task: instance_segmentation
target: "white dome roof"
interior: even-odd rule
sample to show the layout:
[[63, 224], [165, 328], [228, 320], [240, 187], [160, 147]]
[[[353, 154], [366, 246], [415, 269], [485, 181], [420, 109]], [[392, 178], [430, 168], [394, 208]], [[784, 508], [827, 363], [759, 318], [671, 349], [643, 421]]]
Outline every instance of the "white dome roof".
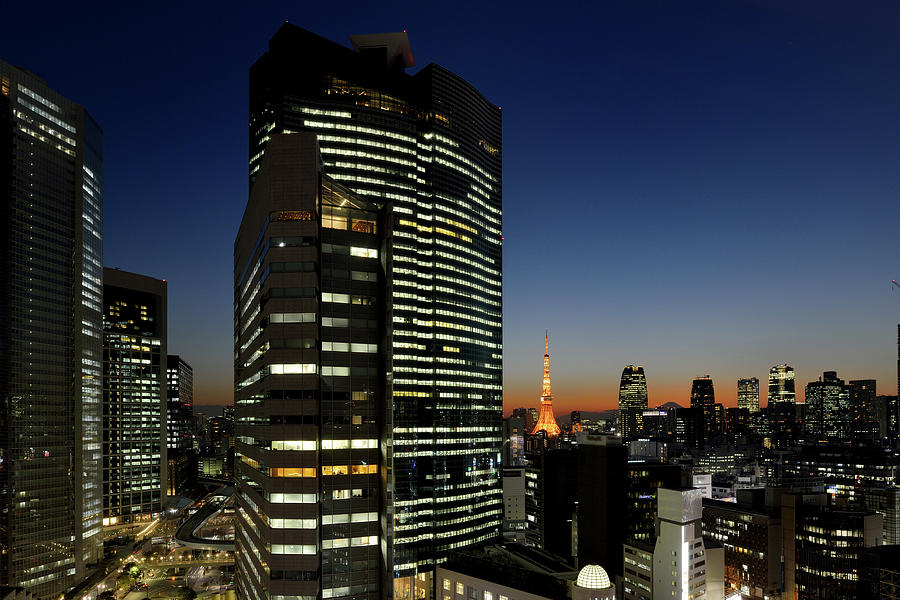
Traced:
[[585, 565], [579, 572], [576, 582], [577, 587], [591, 589], [604, 589], [612, 587], [607, 573], [600, 565]]

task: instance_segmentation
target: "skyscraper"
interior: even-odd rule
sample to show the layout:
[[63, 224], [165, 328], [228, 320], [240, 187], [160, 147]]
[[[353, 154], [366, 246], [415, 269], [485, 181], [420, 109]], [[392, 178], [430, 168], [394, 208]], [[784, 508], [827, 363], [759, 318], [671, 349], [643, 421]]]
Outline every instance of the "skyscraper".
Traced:
[[751, 413], [755, 413], [759, 411], [759, 379], [755, 377], [750, 378], [739, 379], [737, 385], [737, 398], [738, 408], [745, 409]]
[[108, 268], [104, 270], [103, 411], [103, 526], [109, 526], [150, 520], [161, 512], [167, 479], [166, 432], [167, 282], [142, 275]]
[[851, 380], [847, 384], [849, 411], [849, 434], [852, 439], [859, 440], [863, 439], [874, 440], [879, 437], [878, 426], [876, 415], [876, 381], [872, 379], [865, 380]]
[[700, 488], [661, 488], [657, 490], [658, 504], [658, 536], [655, 541], [652, 584], [653, 598], [706, 598], [707, 571], [712, 571], [706, 564], [706, 551], [702, 535], [702, 497]]
[[768, 408], [771, 432], [776, 435], [785, 436], [793, 433], [796, 426], [796, 415], [795, 373], [794, 368], [786, 364], [772, 366], [769, 371], [768, 392]]
[[896, 446], [900, 444], [900, 324], [898, 324], [897, 349], [897, 394], [892, 404], [888, 407], [889, 435], [892, 439], [892, 445]]
[[530, 433], [535, 434], [543, 431], [547, 436], [552, 437], [559, 435], [561, 431], [554, 414], [552, 406], [552, 399], [551, 382], [549, 364], [549, 338], [545, 333], [545, 350], [542, 383], [542, 389], [540, 401], [540, 411], [537, 422], [534, 428]]
[[101, 552], [100, 418], [101, 414], [103, 133], [84, 108], [55, 92], [40, 78], [0, 61], [0, 188], [5, 196], [0, 219], [0, 364], [0, 585], [24, 586], [41, 598], [56, 597], [85, 574], [85, 565], [99, 559]]
[[690, 407], [698, 410], [702, 412], [702, 438], [704, 444], [713, 436], [716, 430], [715, 400], [714, 385], [709, 375], [695, 378], [692, 383]]
[[642, 366], [628, 365], [623, 370], [620, 381], [619, 394], [619, 404], [620, 426], [623, 439], [631, 439], [641, 434], [643, 430], [642, 421], [643, 411], [648, 408], [648, 395], [645, 374]]
[[[250, 157], [251, 201], [236, 248], [236, 345], [238, 382], [260, 375], [237, 392], [237, 445], [240, 507], [238, 587], [250, 599], [264, 594], [372, 597], [394, 593], [411, 597], [431, 589], [432, 568], [452, 549], [499, 536], [502, 511], [500, 478], [502, 370], [501, 277], [501, 112], [461, 78], [433, 64], [410, 76], [403, 71], [414, 64], [406, 35], [354, 36], [352, 51], [287, 23], [270, 39], [269, 50], [252, 67], [250, 77]], [[329, 501], [316, 528], [303, 533], [303, 548], [280, 542], [279, 551], [321, 550], [321, 566], [314, 557], [304, 571], [315, 573], [308, 582], [290, 579], [297, 567], [274, 568], [286, 560], [265, 543], [275, 532], [263, 519], [275, 505], [263, 496], [295, 504], [278, 510], [297, 510], [319, 497]], [[258, 188], [267, 155], [278, 134], [314, 133], [319, 154], [290, 146], [272, 165], [290, 191], [279, 205]], [[259, 474], [277, 458], [281, 468], [310, 469], [318, 475], [287, 495], [284, 480]], [[304, 442], [289, 454], [261, 450], [247, 440]], [[269, 350], [266, 341], [282, 328], [299, 330], [283, 336], [301, 347]], [[325, 270], [278, 275], [264, 265], [277, 262]], [[275, 325], [265, 316], [282, 312], [292, 319], [314, 315], [314, 324]], [[261, 374], [251, 358], [258, 354], [292, 372]], [[366, 516], [375, 511], [380, 522], [345, 523], [351, 505]], [[326, 214], [313, 214], [316, 193], [332, 202]], [[252, 223], [245, 221], [260, 201], [273, 206]], [[375, 446], [334, 453], [355, 440]], [[275, 392], [299, 396], [291, 409]], [[293, 289], [277, 301], [265, 289]], [[320, 184], [308, 173], [321, 160]], [[258, 424], [260, 411], [272, 414], [267, 425]], [[289, 183], [293, 167], [304, 187]], [[296, 238], [273, 247], [275, 237]], [[346, 344], [366, 344], [363, 353]], [[273, 569], [266, 575], [257, 560]]]
[[172, 450], [178, 450], [184, 451], [192, 449], [193, 419], [193, 371], [191, 366], [178, 355], [169, 355], [166, 362], [167, 366], [166, 378], [167, 382], [167, 449]]
[[847, 438], [850, 419], [849, 404], [849, 392], [844, 380], [838, 378], [836, 371], [825, 371], [818, 381], [807, 384], [805, 392], [806, 413], [804, 423], [804, 430], [815, 439], [832, 439], [843, 440]]

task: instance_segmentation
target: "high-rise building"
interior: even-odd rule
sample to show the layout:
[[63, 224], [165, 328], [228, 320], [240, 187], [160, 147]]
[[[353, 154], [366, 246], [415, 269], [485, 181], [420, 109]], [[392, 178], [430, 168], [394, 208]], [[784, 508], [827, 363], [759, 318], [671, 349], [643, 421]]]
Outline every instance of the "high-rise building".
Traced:
[[165, 281], [108, 267], [104, 270], [103, 365], [103, 526], [111, 526], [150, 520], [162, 511], [162, 498], [166, 495], [168, 462], [166, 452], [167, 286]]
[[727, 598], [739, 593], [748, 600], [764, 600], [778, 597], [781, 580], [781, 562], [782, 534], [780, 514], [780, 506], [776, 506], [774, 494], [767, 494], [765, 488], [738, 490], [737, 502], [729, 502], [711, 499], [703, 499], [702, 525], [704, 537], [718, 541], [724, 548], [724, 576]]
[[795, 373], [794, 368], [786, 364], [782, 364], [771, 367], [769, 373], [767, 404], [769, 415], [770, 430], [774, 435], [784, 437], [794, 433], [796, 426], [796, 410]]
[[[460, 77], [432, 63], [411, 76], [404, 71], [414, 63], [406, 33], [352, 36], [352, 50], [287, 23], [270, 39], [269, 50], [251, 67], [249, 176], [254, 189], [271, 142], [277, 135], [304, 132], [315, 134], [322, 174], [336, 197], [351, 195], [357, 207], [335, 206], [321, 220], [323, 235], [369, 240], [349, 247], [366, 249], [368, 256], [341, 256], [345, 242], [324, 240], [323, 261], [338, 263], [321, 276], [335, 280], [333, 294], [357, 281], [353, 272], [374, 274], [380, 267], [385, 294], [380, 305], [363, 309], [351, 301], [349, 311], [369, 311], [366, 327], [380, 334], [376, 345], [373, 386], [339, 392], [369, 394], [376, 409], [383, 478], [377, 478], [383, 512], [379, 548], [385, 586], [401, 596], [430, 588], [433, 568], [452, 549], [499, 536], [502, 513], [500, 470], [502, 399], [502, 159], [501, 110]], [[353, 572], [354, 584], [338, 572], [343, 549], [323, 557], [321, 590], [336, 597], [370, 592], [370, 583], [355, 583], [362, 571], [343, 566], [341, 573]], [[245, 234], [253, 237], [237, 268], [239, 273], [250, 263], [245, 282], [250, 290], [264, 273], [251, 273], [258, 257], [251, 251], [258, 235], [263, 246], [273, 229], [260, 223]], [[262, 593], [243, 562], [237, 566], [239, 586], [250, 597]], [[376, 255], [372, 269], [349, 269], [345, 282], [343, 264]], [[247, 435], [252, 411], [237, 409], [239, 435]], [[349, 307], [322, 299], [324, 306], [345, 313]], [[252, 341], [245, 352], [254, 353], [267, 336]], [[373, 228], [376, 208], [384, 211], [381, 223]], [[269, 565], [270, 550], [255, 547]], [[294, 263], [298, 261], [270, 257], [262, 261]], [[307, 586], [283, 581], [284, 590]], [[344, 343], [338, 336], [314, 341]], [[239, 499], [247, 513], [257, 511]], [[280, 277], [312, 278], [295, 274]]]
[[524, 466], [525, 462], [524, 451], [525, 453], [525, 437], [526, 433], [525, 426], [524, 411], [503, 419], [503, 445], [502, 464], [505, 466]]
[[872, 379], [854, 380], [848, 381], [847, 386], [849, 410], [848, 435], [855, 440], [874, 440], [878, 438], [878, 424], [876, 416], [876, 380]]
[[536, 424], [538, 419], [538, 409], [533, 407], [529, 407], [526, 412], [526, 417], [525, 423], [526, 431], [531, 432]]
[[705, 598], [707, 572], [701, 524], [702, 510], [702, 498], [700, 489], [691, 488], [671, 489], [661, 487], [658, 491], [658, 504], [659, 532], [654, 549], [652, 592], [653, 599], [672, 598], [700, 599]]
[[648, 396], [645, 373], [643, 366], [627, 365], [623, 370], [620, 381], [619, 392], [619, 405], [620, 427], [623, 439], [631, 439], [643, 433], [642, 419], [643, 413], [648, 407]]
[[818, 381], [808, 383], [805, 390], [806, 415], [804, 421], [804, 428], [807, 434], [815, 439], [833, 439], [842, 440], [847, 438], [850, 414], [849, 409], [849, 393], [844, 381], [837, 377], [836, 371], [825, 371]]
[[702, 412], [702, 439], [704, 444], [715, 435], [716, 429], [715, 396], [713, 382], [707, 374], [706, 376], [698, 377], [693, 380], [692, 385], [690, 403], [690, 407]]
[[737, 385], [737, 398], [738, 408], [747, 409], [751, 414], [759, 411], [759, 379], [755, 377], [750, 378], [739, 379]]
[[[236, 542], [239, 593], [242, 597], [263, 600], [268, 593], [279, 596], [378, 597], [380, 576], [379, 562], [380, 476], [388, 466], [380, 455], [379, 407], [383, 392], [379, 350], [384, 323], [378, 312], [383, 305], [379, 210], [320, 173], [315, 136], [308, 133], [272, 136], [246, 208], [235, 245], [235, 366], [237, 437], [235, 452], [238, 507]], [[209, 419], [209, 444], [221, 454], [226, 443], [226, 418]]]
[[888, 410], [889, 430], [889, 435], [892, 439], [894, 445], [900, 445], [900, 324], [898, 324], [898, 338], [897, 379], [898, 381], [897, 394], [892, 405]]
[[533, 435], [542, 432], [549, 437], [554, 437], [560, 434], [561, 431], [553, 412], [552, 401], [551, 380], [549, 366], [549, 338], [545, 333], [545, 351], [542, 384], [542, 391], [540, 401], [540, 411], [537, 422], [534, 428], [530, 433]]
[[881, 545], [883, 526], [881, 515], [872, 511], [828, 508], [803, 511], [797, 517], [795, 531], [796, 563], [795, 576], [797, 595], [793, 596], [801, 600], [817, 600], [825, 598], [861, 598], [858, 594], [860, 567], [860, 556], [865, 549]]
[[0, 372], [0, 456], [0, 585], [23, 586], [39, 598], [55, 598], [85, 575], [85, 565], [97, 561], [102, 555], [101, 529], [102, 497], [101, 493], [102, 327], [103, 132], [84, 108], [51, 89], [46, 82], [28, 72], [0, 61], [0, 188], [6, 199], [0, 207]]
[[[625, 466], [624, 491], [624, 504], [625, 540], [652, 543], [656, 538], [657, 501], [657, 491], [661, 488], [678, 488], [687, 483], [686, 474], [679, 465], [629, 459]], [[613, 489], [608, 493], [614, 493]]]
[[877, 395], [875, 399], [875, 418], [878, 424], [878, 435], [879, 439], [890, 440], [891, 413], [897, 400], [897, 396], [885, 395]]
[[191, 366], [178, 355], [168, 355], [167, 360], [167, 446], [169, 450], [191, 450], [193, 442], [193, 371]]
[[578, 435], [577, 496], [577, 556], [579, 565], [602, 564], [614, 576], [622, 574], [622, 544], [625, 540], [627, 529], [625, 518], [626, 484], [625, 480], [627, 452], [619, 437], [614, 435], [592, 435], [583, 433]]

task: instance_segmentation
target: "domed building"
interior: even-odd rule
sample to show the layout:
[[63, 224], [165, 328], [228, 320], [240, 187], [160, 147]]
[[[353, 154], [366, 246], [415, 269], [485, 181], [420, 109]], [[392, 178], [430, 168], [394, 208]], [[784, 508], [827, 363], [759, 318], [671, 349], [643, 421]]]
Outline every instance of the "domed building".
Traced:
[[572, 587], [572, 600], [615, 600], [615, 588], [604, 568], [598, 565], [589, 564], [583, 567], [579, 572], [576, 580]]

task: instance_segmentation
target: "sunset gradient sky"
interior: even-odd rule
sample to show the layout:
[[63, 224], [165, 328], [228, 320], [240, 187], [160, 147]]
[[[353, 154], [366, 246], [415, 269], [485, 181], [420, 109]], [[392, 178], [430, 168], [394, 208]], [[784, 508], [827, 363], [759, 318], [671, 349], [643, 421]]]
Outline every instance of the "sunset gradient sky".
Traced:
[[652, 404], [687, 402], [693, 376], [711, 374], [719, 401], [734, 405], [737, 377], [756, 375], [764, 383], [769, 365], [786, 362], [797, 368], [798, 390], [828, 369], [846, 379], [877, 378], [880, 393], [895, 393], [900, 290], [892, 292], [889, 280], [900, 277], [900, 4], [895, 2], [659, 1], [628, 0], [596, 3], [320, 3], [274, 2], [161, 5], [16, 3], [5, 9], [0, 57], [43, 76], [56, 90], [85, 105], [105, 130], [105, 263], [169, 280], [169, 349], [194, 365], [197, 404], [224, 404], [232, 401], [232, 243], [247, 197], [247, 69], [285, 19], [343, 44], [349, 34], [407, 30], [418, 66], [434, 61], [462, 75], [504, 110], [504, 244], [505, 407], [538, 406], [544, 329], [550, 329], [555, 412], [612, 408], [624, 364], [644, 365]]

